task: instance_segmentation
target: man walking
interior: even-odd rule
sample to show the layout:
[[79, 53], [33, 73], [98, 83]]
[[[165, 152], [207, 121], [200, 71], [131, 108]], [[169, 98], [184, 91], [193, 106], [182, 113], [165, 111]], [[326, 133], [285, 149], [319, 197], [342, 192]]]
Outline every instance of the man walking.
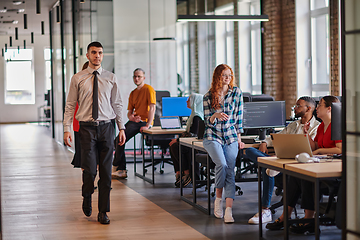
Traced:
[[92, 212], [92, 195], [94, 191], [94, 181], [97, 170], [97, 163], [99, 166], [99, 176], [98, 187], [99, 191], [98, 200], [98, 221], [102, 224], [109, 224], [110, 221], [106, 213], [110, 211], [111, 168], [114, 145], [113, 138], [115, 130], [111, 123], [111, 119], [115, 119], [120, 130], [119, 137], [119, 143], [124, 145], [125, 141], [124, 127], [121, 113], [122, 111], [122, 103], [119, 86], [116, 76], [112, 73], [102, 68], [101, 63], [103, 59], [103, 46], [98, 42], [93, 42], [88, 45], [86, 55], [89, 61], [88, 68], [76, 74], [72, 77], [64, 113], [64, 142], [68, 147], [72, 141], [70, 132], [70, 128], [77, 101], [79, 108], [75, 118], [79, 121], [80, 127], [79, 131], [81, 138], [80, 142], [81, 148], [81, 167], [83, 170], [83, 180], [82, 191], [83, 201], [82, 208], [85, 215], [89, 217]]
[[[154, 89], [149, 85], [144, 83], [145, 77], [145, 71], [140, 68], [136, 68], [133, 73], [133, 80], [137, 88], [130, 93], [128, 107], [128, 115], [129, 121], [125, 125], [126, 131], [125, 129], [126, 142], [128, 141], [138, 133], [145, 129], [152, 127], [156, 106], [156, 93]], [[127, 178], [126, 163], [126, 159], [124, 150], [126, 145], [119, 145], [116, 137], [115, 142], [116, 147], [113, 164], [115, 170], [112, 174], [112, 178], [116, 179]]]

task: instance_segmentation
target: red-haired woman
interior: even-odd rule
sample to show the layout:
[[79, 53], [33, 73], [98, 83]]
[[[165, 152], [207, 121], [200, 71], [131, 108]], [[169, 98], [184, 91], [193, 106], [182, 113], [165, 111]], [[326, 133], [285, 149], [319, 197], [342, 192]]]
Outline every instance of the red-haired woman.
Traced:
[[[210, 90], [204, 96], [204, 110], [205, 130], [203, 146], [206, 150], [215, 164], [215, 179], [216, 197], [214, 205], [214, 215], [218, 218], [224, 217], [225, 224], [234, 222], [232, 215], [232, 207], [235, 194], [235, 175], [234, 173], [235, 163], [239, 148], [241, 149], [245, 146], [241, 141], [243, 105], [242, 94], [241, 90], [234, 85], [234, 75], [232, 70], [227, 64], [221, 64], [216, 67], [214, 71]], [[223, 188], [226, 202], [225, 216], [223, 213], [222, 200]]]

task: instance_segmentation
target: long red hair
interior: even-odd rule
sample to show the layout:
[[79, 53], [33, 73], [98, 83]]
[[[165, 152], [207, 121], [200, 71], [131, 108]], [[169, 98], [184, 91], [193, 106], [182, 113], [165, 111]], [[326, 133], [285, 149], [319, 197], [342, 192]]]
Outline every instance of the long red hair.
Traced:
[[232, 89], [234, 85], [234, 74], [232, 68], [225, 64], [219, 64], [215, 69], [213, 73], [212, 81], [210, 90], [211, 94], [211, 107], [214, 109], [218, 109], [221, 107], [220, 102], [220, 98], [219, 94], [220, 90], [222, 87], [222, 75], [225, 70], [229, 69], [231, 72], [232, 77], [231, 78], [229, 85], [229, 88]]

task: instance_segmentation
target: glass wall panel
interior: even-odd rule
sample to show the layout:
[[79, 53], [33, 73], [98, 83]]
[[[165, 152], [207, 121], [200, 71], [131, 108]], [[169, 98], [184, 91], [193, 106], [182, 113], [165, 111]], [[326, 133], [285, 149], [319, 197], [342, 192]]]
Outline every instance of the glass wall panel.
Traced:
[[51, 12], [52, 20], [51, 18], [52, 26], [51, 25], [52, 33], [51, 31], [52, 39], [52, 57], [53, 79], [53, 96], [54, 100], [53, 104], [54, 110], [54, 127], [55, 139], [59, 142], [63, 142], [63, 127], [62, 123], [63, 117], [63, 86], [62, 79], [63, 75], [62, 66], [62, 57], [61, 50], [62, 52], [61, 41], [61, 32], [60, 23], [57, 22], [56, 9], [55, 7]]

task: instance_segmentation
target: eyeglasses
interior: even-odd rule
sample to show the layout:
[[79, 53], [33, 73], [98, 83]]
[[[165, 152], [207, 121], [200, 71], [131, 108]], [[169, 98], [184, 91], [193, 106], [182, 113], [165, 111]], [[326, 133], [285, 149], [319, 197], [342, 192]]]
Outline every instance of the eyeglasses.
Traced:
[[222, 77], [225, 78], [232, 78], [233, 76], [234, 75], [229, 75], [223, 74]]
[[134, 79], [138, 78], [142, 78], [144, 76], [133, 76]]

